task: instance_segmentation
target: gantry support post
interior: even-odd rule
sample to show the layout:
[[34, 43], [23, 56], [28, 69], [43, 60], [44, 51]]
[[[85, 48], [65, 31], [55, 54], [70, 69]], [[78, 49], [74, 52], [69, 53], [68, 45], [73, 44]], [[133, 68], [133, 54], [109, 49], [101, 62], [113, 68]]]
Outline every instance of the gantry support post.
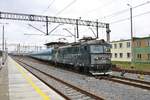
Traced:
[[97, 37], [95, 38], [99, 38], [99, 36], [98, 32], [99, 34], [98, 29], [98, 19], [96, 23], [96, 27]]
[[46, 34], [47, 36], [49, 32], [48, 31], [48, 16], [46, 16]]
[[79, 34], [78, 25], [78, 19], [76, 19], [76, 26], [77, 38], [79, 38]]
[[109, 27], [109, 24], [106, 24], [106, 33], [107, 37], [106, 35], [107, 39], [108, 44], [110, 41], [110, 33], [111, 31]]

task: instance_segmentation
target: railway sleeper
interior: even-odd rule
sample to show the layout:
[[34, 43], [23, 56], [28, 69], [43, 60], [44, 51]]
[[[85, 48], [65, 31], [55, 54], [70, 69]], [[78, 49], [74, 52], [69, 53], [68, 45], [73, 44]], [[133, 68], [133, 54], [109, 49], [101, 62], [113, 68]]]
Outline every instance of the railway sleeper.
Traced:
[[73, 93], [79, 93], [77, 94], [81, 93], [76, 90], [72, 89], [70, 90], [66, 90], [66, 92], [70, 94]]
[[72, 89], [71, 90], [67, 90], [68, 93], [73, 93], [78, 91]]
[[67, 93], [67, 95], [72, 96], [81, 96], [85, 95], [78, 92], [73, 92], [75, 93]]
[[83, 96], [77, 97], [76, 100], [85, 100], [90, 99], [91, 100], [92, 98], [88, 96], [84, 95]]
[[74, 100], [85, 100], [90, 99], [91, 100], [92, 98], [83, 94], [81, 95], [73, 95], [71, 98]]

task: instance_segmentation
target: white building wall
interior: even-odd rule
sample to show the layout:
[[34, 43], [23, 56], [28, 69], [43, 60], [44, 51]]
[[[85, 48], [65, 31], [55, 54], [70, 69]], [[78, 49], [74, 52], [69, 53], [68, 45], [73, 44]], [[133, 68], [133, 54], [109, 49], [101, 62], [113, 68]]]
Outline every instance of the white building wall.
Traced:
[[[118, 41], [115, 41], [111, 42], [112, 47], [111, 50], [112, 56], [111, 60], [114, 61], [122, 61], [131, 62], [131, 41], [129, 40], [122, 40]], [[130, 46], [128, 47], [127, 48], [127, 43], [130, 43]], [[129, 53], [130, 57], [127, 56], [127, 53]], [[122, 57], [120, 57], [120, 53], [122, 53]], [[122, 47], [120, 47], [120, 42], [122, 45]], [[117, 46], [115, 49], [115, 44]], [[114, 55], [117, 54], [117, 57]]]

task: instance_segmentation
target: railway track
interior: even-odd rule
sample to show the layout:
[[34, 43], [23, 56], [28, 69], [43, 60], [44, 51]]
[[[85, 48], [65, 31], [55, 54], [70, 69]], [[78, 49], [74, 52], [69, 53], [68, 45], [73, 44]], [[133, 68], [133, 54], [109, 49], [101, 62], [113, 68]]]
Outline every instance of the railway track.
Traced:
[[123, 71], [127, 73], [136, 74], [137, 74], [150, 75], [150, 72], [148, 71], [143, 71], [135, 70], [131, 69], [133, 70], [129, 69], [122, 69], [118, 67], [114, 68], [111, 70], [118, 72], [122, 72]]
[[103, 79], [115, 82], [123, 84], [132, 86], [144, 89], [149, 90], [150, 90], [150, 82], [143, 81], [129, 78], [122, 77], [116, 76], [112, 76], [108, 77], [100, 78], [102, 77], [97, 77], [95, 78], [102, 79]]
[[77, 86], [74, 86], [74, 85], [67, 82], [65, 82], [65, 81], [55, 77], [56, 76], [50, 75], [42, 71], [27, 64], [17, 59], [13, 59], [15, 60], [26, 69], [34, 75], [48, 86], [54, 90], [66, 99], [69, 100], [104, 100], [103, 98], [85, 90], [84, 90]]

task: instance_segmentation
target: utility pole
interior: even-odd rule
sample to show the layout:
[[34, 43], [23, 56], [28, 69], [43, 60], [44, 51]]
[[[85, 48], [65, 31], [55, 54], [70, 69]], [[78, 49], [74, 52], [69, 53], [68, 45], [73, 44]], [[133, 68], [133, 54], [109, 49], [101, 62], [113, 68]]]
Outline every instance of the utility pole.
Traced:
[[133, 37], [133, 18], [132, 15], [133, 17], [132, 12], [132, 6], [130, 4], [126, 4], [130, 7], [130, 23], [131, 35], [131, 40]]
[[76, 44], [76, 27], [74, 27], [74, 41]]
[[4, 25], [2, 27], [2, 65], [4, 65], [5, 61], [4, 62], [5, 58], [4, 59], [5, 55], [5, 46], [4, 48], [5, 44], [4, 41], [5, 43], [4, 37], [5, 39], [5, 33], [4, 35], [5, 31], [4, 28], [5, 30], [4, 24], [9, 24], [7, 23], [0, 23], [0, 24]]
[[5, 60], [6, 62], [8, 52], [7, 43], [6, 39], [5, 41]]
[[2, 65], [4, 65], [4, 26], [3, 24], [2, 33]]
[[126, 4], [130, 7], [130, 30], [131, 34], [130, 32], [131, 38], [131, 64], [133, 61], [133, 54], [134, 56], [133, 51], [133, 18], [132, 14], [133, 16], [132, 11], [132, 6], [130, 4]]

